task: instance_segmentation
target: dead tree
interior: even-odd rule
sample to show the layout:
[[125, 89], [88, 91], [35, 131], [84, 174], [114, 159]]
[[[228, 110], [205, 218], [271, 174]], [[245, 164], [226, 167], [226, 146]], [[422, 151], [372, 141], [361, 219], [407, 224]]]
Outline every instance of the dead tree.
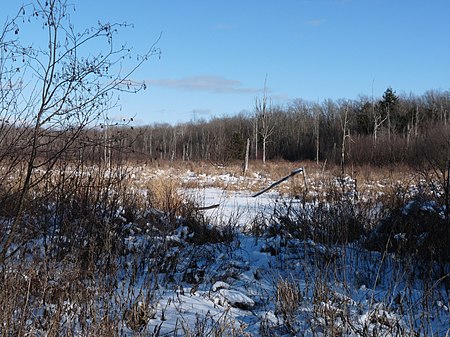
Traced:
[[343, 116], [341, 113], [341, 124], [342, 134], [341, 155], [341, 172], [342, 176], [344, 175], [345, 171], [345, 165], [346, 145], [346, 141], [350, 136], [349, 130], [348, 127], [348, 119], [349, 107], [348, 103], [344, 103], [343, 112]]
[[267, 96], [267, 79], [266, 77], [264, 88], [264, 93], [262, 99], [256, 98], [255, 104], [256, 118], [259, 122], [259, 129], [258, 131], [262, 141], [262, 161], [264, 165], [266, 161], [266, 150], [267, 144], [274, 131], [274, 118], [272, 108]]

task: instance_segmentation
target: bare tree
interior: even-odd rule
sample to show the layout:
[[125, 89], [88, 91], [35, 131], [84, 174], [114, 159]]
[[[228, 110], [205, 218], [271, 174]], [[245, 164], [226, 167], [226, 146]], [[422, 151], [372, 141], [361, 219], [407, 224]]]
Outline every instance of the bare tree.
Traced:
[[262, 161], [265, 165], [266, 159], [266, 149], [268, 141], [274, 131], [274, 116], [271, 104], [268, 100], [267, 93], [267, 79], [266, 77], [264, 88], [264, 93], [262, 99], [256, 98], [255, 104], [256, 118], [259, 124], [259, 135], [261, 136], [262, 144]]
[[[32, 189], [37, 186], [78, 142], [88, 128], [94, 128], [101, 117], [106, 115], [109, 110], [116, 106], [119, 92], [135, 93], [145, 88], [145, 84], [133, 81], [130, 76], [150, 57], [160, 53], [154, 44], [142, 55], [132, 58], [138, 61], [125, 67], [123, 62], [131, 57], [133, 51], [125, 45], [116, 48], [113, 41], [120, 28], [125, 28], [127, 24], [100, 23], [96, 26], [78, 33], [71, 23], [68, 11], [71, 6], [64, 0], [37, 0], [31, 5], [22, 7], [14, 18], [6, 23], [0, 36], [0, 46], [2, 51], [0, 57], [2, 113], [14, 132], [11, 145], [21, 148], [23, 172], [19, 172], [20, 180], [12, 224], [6, 230], [2, 230], [2, 237], [0, 247], [0, 263], [10, 254], [9, 249], [16, 236], [18, 228], [26, 211], [27, 200]], [[21, 25], [29, 22], [42, 29], [47, 40], [43, 46], [26, 45], [21, 42]], [[40, 168], [44, 173], [38, 176], [34, 173]], [[83, 50], [89, 50], [90, 54], [82, 55]]]
[[319, 164], [320, 150], [320, 129], [321, 115], [322, 113], [320, 105], [318, 103], [313, 105], [312, 110], [313, 108], [314, 120], [314, 127], [315, 143], [316, 153], [315, 157], [316, 161], [316, 164]]
[[252, 118], [253, 128], [254, 137], [255, 151], [255, 160], [259, 159], [258, 158], [258, 143], [259, 133], [258, 120], [258, 116], [256, 113], [253, 119]]
[[349, 117], [350, 103], [348, 102], [344, 102], [342, 107], [343, 111], [341, 113], [341, 125], [342, 133], [341, 154], [341, 174], [344, 175], [345, 171], [345, 165], [346, 145], [346, 141], [350, 136], [348, 124], [349, 122]]

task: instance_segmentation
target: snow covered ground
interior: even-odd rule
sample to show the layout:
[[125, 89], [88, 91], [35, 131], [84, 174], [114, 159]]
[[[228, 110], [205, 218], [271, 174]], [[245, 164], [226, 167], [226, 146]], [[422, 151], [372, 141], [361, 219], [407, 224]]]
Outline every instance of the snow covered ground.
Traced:
[[[412, 237], [402, 232], [389, 236], [381, 249], [372, 241], [373, 250], [363, 243], [366, 233], [358, 227], [359, 221], [375, 222], [387, 216], [380, 201], [370, 199], [387, 185], [383, 184], [366, 194], [357, 193], [356, 182], [350, 178], [328, 180], [307, 177], [308, 194], [286, 193], [288, 182], [254, 198], [255, 192], [274, 182], [258, 173], [249, 179], [229, 174], [206, 175], [191, 172], [143, 171], [136, 170], [131, 177], [135, 184], [128, 190], [147, 197], [145, 181], [168, 176], [181, 182], [179, 193], [204, 210], [191, 209], [191, 217], [174, 217], [174, 213], [152, 208], [145, 210], [143, 215], [128, 218], [120, 208], [114, 221], [121, 221], [115, 233], [115, 261], [110, 261], [108, 254], [97, 256], [100, 273], [94, 272], [84, 279], [72, 269], [78, 264], [69, 255], [54, 261], [45, 259], [52, 254], [41, 240], [32, 241], [28, 252], [30, 268], [18, 257], [17, 270], [8, 270], [2, 274], [11, 279], [10, 292], [21, 286], [21, 317], [28, 317], [19, 328], [31, 335], [47, 336], [53, 327], [40, 322], [57, 322], [59, 334], [80, 335], [96, 324], [110, 324], [117, 336], [450, 336], [450, 267], [447, 263], [423, 262], [387, 248], [393, 242], [400, 247]], [[410, 225], [427, 218], [442, 220], [442, 209], [429, 202], [407, 201], [396, 216], [408, 216], [415, 211], [420, 218], [411, 217]], [[37, 262], [42, 266], [38, 275], [31, 274]], [[418, 233], [416, 240], [426, 240], [427, 233]], [[12, 305], [12, 313], [3, 317], [19, 317]], [[71, 242], [71, 237], [63, 237], [61, 243]], [[412, 188], [404, 193], [417, 193], [417, 188]], [[57, 243], [58, 234], [55, 229], [53, 239]], [[64, 279], [73, 275], [76, 282]], [[46, 320], [52, 314], [60, 318]], [[39, 290], [33, 298], [34, 287]], [[400, 218], [392, 217], [393, 223]]]
[[209, 187], [211, 188], [191, 189], [183, 190], [182, 194], [187, 197], [195, 201], [199, 204], [204, 206], [215, 205], [219, 205], [218, 207], [204, 211], [205, 216], [211, 219], [214, 225], [223, 225], [231, 223], [240, 227], [247, 227], [258, 215], [263, 214], [268, 215], [273, 212], [275, 203], [281, 199], [278, 193], [274, 192], [268, 192], [262, 197], [252, 197], [253, 193], [249, 191], [228, 191], [218, 188]]
[[[414, 261], [399, 259], [393, 254], [365, 250], [356, 243], [329, 245], [293, 237], [281, 230], [276, 236], [268, 232], [255, 235], [255, 224], [280, 221], [280, 211], [289, 204], [289, 209], [296, 208], [305, 210], [312, 206], [282, 198], [277, 192], [269, 192], [253, 199], [251, 191], [229, 191], [218, 188], [202, 188], [198, 189], [185, 189], [182, 193], [204, 206], [219, 204], [217, 208], [203, 211], [211, 225], [233, 226], [234, 236], [231, 242], [192, 245], [185, 241], [187, 231], [182, 228], [171, 238], [179, 243], [169, 250], [175, 261], [170, 281], [160, 282], [152, 298], [152, 318], [145, 324], [145, 330], [161, 336], [388, 336], [448, 336], [450, 332], [450, 318], [448, 284], [448, 274], [444, 274], [441, 279], [421, 279], [410, 269], [415, 267]], [[126, 331], [132, 336], [133, 332], [124, 322]]]

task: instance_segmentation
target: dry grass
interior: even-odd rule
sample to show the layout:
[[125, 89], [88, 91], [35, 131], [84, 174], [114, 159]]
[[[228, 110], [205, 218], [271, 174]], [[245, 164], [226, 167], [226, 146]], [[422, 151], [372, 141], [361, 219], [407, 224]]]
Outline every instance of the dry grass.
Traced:
[[180, 195], [179, 190], [181, 186], [180, 181], [175, 178], [169, 177], [160, 177], [146, 182], [145, 187], [147, 191], [147, 197], [150, 205], [154, 208], [162, 211], [167, 213], [171, 213], [175, 210], [180, 210], [185, 202], [183, 197]]
[[[112, 177], [93, 169], [84, 169], [85, 175], [66, 177], [60, 182], [54, 174], [45, 186], [55, 191], [48, 200], [45, 193], [35, 193], [35, 201], [53, 203], [54, 209], [29, 205], [28, 226], [33, 220], [37, 224], [33, 231], [29, 230], [16, 258], [9, 260], [0, 269], [0, 305], [3, 309], [0, 314], [1, 336], [44, 334], [49, 336], [87, 334], [99, 336], [119, 336], [124, 327], [136, 334], [151, 334], [147, 327], [157, 305], [155, 275], [165, 273], [168, 280], [173, 275], [179, 256], [166, 254], [174, 247], [156, 240], [172, 233], [182, 222], [193, 236], [185, 242], [198, 245], [220, 242], [228, 243], [235, 239], [232, 229], [218, 230], [179, 193], [184, 184], [179, 177], [187, 168], [171, 167], [168, 174], [134, 176], [126, 172]], [[298, 167], [306, 167], [307, 192], [301, 176], [283, 184], [276, 190], [303, 196], [308, 193], [320, 210], [305, 215], [300, 208], [279, 209], [278, 216], [271, 217], [270, 224], [260, 224], [260, 235], [280, 236], [285, 239], [312, 240], [327, 247], [326, 253], [313, 255], [313, 272], [327, 270], [313, 278], [305, 278], [306, 288], [310, 287], [310, 293], [300, 288], [296, 278], [276, 276], [271, 304], [282, 321], [281, 331], [293, 335], [299, 333], [298, 314], [304, 305], [313, 305], [318, 331], [325, 331], [331, 335], [342, 334], [338, 324], [351, 321], [344, 309], [348, 305], [334, 296], [330, 284], [343, 282], [341, 272], [350, 260], [358, 269], [360, 256], [357, 252], [353, 258], [331, 251], [335, 245], [345, 246], [374, 230], [380, 219], [396, 208], [398, 217], [392, 217], [393, 225], [386, 221], [387, 231], [407, 232], [404, 227], [411, 227], [412, 219], [423, 219], [428, 228], [434, 228], [424, 220], [435, 221], [425, 214], [413, 214], [401, 224], [401, 209], [411, 198], [410, 186], [414, 184], [413, 173], [403, 168], [384, 169], [365, 167], [353, 170], [358, 182], [359, 201], [349, 197], [346, 190], [337, 184], [332, 172], [323, 170], [314, 163], [297, 163], [280, 162], [261, 165], [253, 162], [246, 178], [228, 188], [244, 188], [252, 179], [260, 179], [260, 185], [279, 179]], [[177, 335], [195, 336], [218, 335], [240, 336], [246, 333], [224, 316], [222, 320], [211, 321], [209, 317], [201, 318], [193, 325], [179, 321]], [[124, 224], [134, 224], [133, 231], [155, 229], [154, 238], [149, 233], [147, 249], [127, 250], [121, 243]], [[386, 255], [393, 252], [402, 260], [418, 246], [388, 246], [386, 242], [393, 242], [388, 233], [385, 238], [371, 237], [377, 249]], [[204, 164], [191, 164], [191, 173], [211, 175], [228, 174], [234, 177], [240, 177], [238, 164], [227, 167], [208, 166]], [[345, 288], [361, 282], [368, 286], [377, 285], [377, 280], [370, 271], [358, 270], [360, 281], [351, 275], [344, 279]], [[134, 293], [120, 283], [118, 270], [123, 270], [122, 276], [140, 293]], [[261, 320], [261, 335], [276, 335], [275, 330]], [[383, 212], [377, 219], [371, 212], [378, 201], [384, 204]], [[418, 311], [411, 300], [401, 310]], [[445, 246], [427, 242], [428, 246], [445, 252]], [[417, 272], [412, 262], [407, 277], [414, 278]], [[364, 225], [363, 231], [352, 231], [352, 223]], [[394, 331], [385, 321], [377, 321], [373, 323]], [[424, 297], [423, 308], [433, 305], [429, 297]], [[160, 211], [150, 219], [147, 213], [150, 208]], [[390, 282], [396, 287], [405, 280], [396, 278]], [[304, 256], [297, 258], [306, 264], [307, 254], [303, 251]], [[123, 257], [128, 254], [132, 259], [123, 264]], [[411, 233], [409, 239], [419, 237], [421, 233]], [[425, 252], [414, 256], [430, 258]], [[440, 240], [444, 233], [429, 238]], [[387, 268], [382, 260], [380, 270]], [[423, 274], [431, 280], [436, 276]], [[285, 246], [273, 250], [279, 253]], [[156, 329], [152, 334], [156, 336], [160, 333]], [[132, 168], [133, 173], [143, 168]], [[146, 280], [137, 287], [137, 281]], [[444, 275], [443, 282], [450, 278]], [[124, 210], [116, 215], [118, 209]]]
[[[296, 162], [280, 161], [267, 162], [264, 166], [260, 161], [250, 161], [249, 169], [244, 176], [241, 163], [235, 162], [225, 165], [206, 162], [200, 162], [196, 163], [175, 161], [162, 163], [158, 167], [148, 166], [139, 166], [134, 169], [140, 172], [139, 177], [135, 178], [135, 183], [155, 191], [156, 194], [168, 194], [163, 191], [161, 186], [151, 187], [152, 184], [170, 186], [165, 188], [173, 189], [173, 184], [178, 188], [197, 188], [214, 187], [226, 190], [245, 190], [256, 192], [285, 176], [293, 170], [301, 167], [304, 168], [304, 174], [300, 174], [277, 186], [275, 190], [293, 197], [306, 197], [308, 191], [318, 191], [322, 188], [326, 188], [330, 181], [334, 184], [336, 179], [341, 176], [340, 167], [324, 163], [317, 163], [309, 161]], [[358, 191], [362, 196], [366, 195], [369, 198], [373, 198], [378, 193], [390, 194], [392, 188], [397, 189], [398, 186], [411, 186], [419, 179], [419, 173], [405, 165], [394, 165], [386, 167], [379, 167], [367, 165], [360, 166], [349, 166], [346, 170], [346, 174], [356, 181]], [[191, 178], [182, 179], [190, 171]], [[155, 178], [162, 182], [154, 182]]]
[[276, 297], [275, 302], [276, 314], [281, 316], [284, 324], [287, 330], [293, 335], [297, 333], [296, 321], [298, 309], [300, 308], [303, 297], [300, 289], [296, 281], [292, 278], [282, 278], [280, 277], [277, 282], [276, 287]]

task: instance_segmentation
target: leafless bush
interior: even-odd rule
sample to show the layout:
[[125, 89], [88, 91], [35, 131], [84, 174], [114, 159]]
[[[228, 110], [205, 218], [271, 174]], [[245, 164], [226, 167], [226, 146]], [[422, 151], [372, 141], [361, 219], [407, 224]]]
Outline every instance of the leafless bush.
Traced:
[[188, 241], [189, 242], [199, 245], [206, 243], [228, 243], [232, 242], [235, 236], [235, 232], [236, 228], [231, 223], [227, 224], [223, 224], [223, 226], [219, 227], [210, 223], [199, 211], [192, 211], [185, 214], [184, 222], [192, 234]]
[[297, 333], [298, 329], [296, 322], [297, 318], [298, 310], [301, 304], [303, 297], [300, 289], [298, 285], [293, 279], [285, 278], [279, 278], [279, 279], [276, 285], [276, 291], [275, 312], [282, 317], [284, 325], [291, 335], [295, 335]]
[[125, 322], [132, 330], [137, 332], [142, 330], [148, 325], [149, 321], [155, 317], [156, 313], [156, 308], [154, 308], [152, 304], [147, 302], [147, 300], [141, 297], [137, 297], [131, 307], [131, 308], [127, 309], [124, 314], [124, 318]]
[[388, 251], [397, 253], [400, 256], [409, 257], [413, 256], [424, 261], [438, 261], [441, 263], [449, 263], [450, 257], [445, 238], [447, 237], [446, 221], [438, 211], [434, 209], [432, 201], [420, 200], [412, 200], [400, 208], [392, 209], [389, 215], [384, 219], [380, 223], [371, 233], [369, 237], [365, 242], [365, 247], [375, 250], [382, 251], [387, 247]]
[[314, 204], [296, 203], [282, 203], [278, 204], [275, 210], [273, 218], [265, 233], [270, 236], [275, 236], [280, 235], [284, 237], [292, 237], [304, 240], [310, 239], [319, 242], [328, 244], [347, 243], [359, 240], [364, 233], [364, 223], [366, 214], [359, 211], [361, 205], [353, 203], [353, 201], [344, 196], [340, 199], [336, 200], [334, 195], [332, 202], [318, 201]]

